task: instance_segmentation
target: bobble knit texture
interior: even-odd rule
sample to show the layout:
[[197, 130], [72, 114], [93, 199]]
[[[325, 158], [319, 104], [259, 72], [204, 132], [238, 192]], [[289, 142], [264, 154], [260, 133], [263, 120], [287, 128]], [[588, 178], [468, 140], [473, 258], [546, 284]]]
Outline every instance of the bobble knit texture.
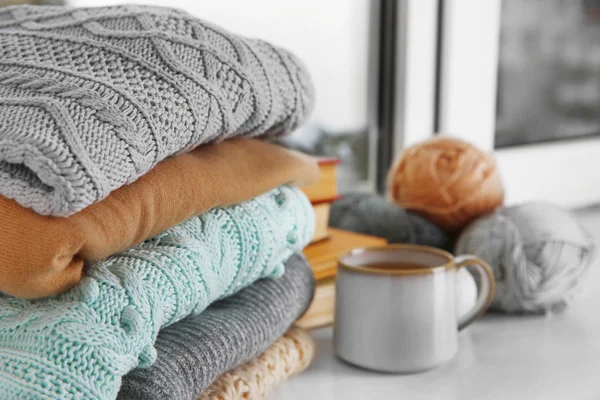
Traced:
[[123, 400], [197, 400], [219, 375], [253, 359], [268, 348], [307, 308], [313, 296], [315, 284], [311, 269], [304, 257], [296, 254], [285, 262], [285, 274], [279, 279], [263, 279], [231, 296], [212, 305], [199, 315], [191, 316], [160, 331], [156, 342], [157, 360], [150, 368], [137, 368], [124, 377], [118, 399]]
[[291, 131], [305, 120], [313, 105], [313, 87], [306, 70], [293, 55], [262, 41], [239, 37], [179, 10], [165, 7], [129, 6], [86, 8], [17, 6], [0, 10], [0, 193], [41, 214], [64, 216], [72, 214], [105, 197], [113, 190], [135, 180], [164, 158], [202, 144], [239, 136], [270, 136]]
[[133, 368], [151, 366], [157, 357], [153, 345], [159, 330], [176, 322], [189, 315], [199, 314], [210, 304], [222, 298], [229, 296], [260, 278], [280, 276], [283, 272], [283, 262], [309, 242], [314, 230], [314, 216], [310, 203], [298, 189], [282, 187], [234, 207], [213, 210], [184, 222], [137, 246], [100, 262], [89, 264], [87, 275], [77, 287], [57, 297], [41, 300], [22, 300], [4, 295], [0, 296], [0, 386], [2, 399], [52, 400], [85, 399], [115, 399], [123, 376]]

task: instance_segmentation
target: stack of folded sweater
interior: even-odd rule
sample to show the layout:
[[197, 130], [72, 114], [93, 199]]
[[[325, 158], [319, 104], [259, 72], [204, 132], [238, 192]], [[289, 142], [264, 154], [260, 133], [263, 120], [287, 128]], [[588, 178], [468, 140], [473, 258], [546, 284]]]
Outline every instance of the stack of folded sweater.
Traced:
[[261, 41], [238, 37], [179, 10], [139, 6], [84, 8], [23, 6], [0, 9], [0, 399], [202, 399], [260, 398], [282, 379], [306, 367], [314, 345], [304, 333], [288, 329], [305, 310], [313, 295], [314, 284], [310, 268], [300, 253], [314, 232], [314, 215], [310, 203], [295, 186], [315, 183], [319, 170], [313, 159], [269, 143], [263, 139], [290, 132], [306, 119], [313, 102], [312, 84], [303, 66], [292, 54]]

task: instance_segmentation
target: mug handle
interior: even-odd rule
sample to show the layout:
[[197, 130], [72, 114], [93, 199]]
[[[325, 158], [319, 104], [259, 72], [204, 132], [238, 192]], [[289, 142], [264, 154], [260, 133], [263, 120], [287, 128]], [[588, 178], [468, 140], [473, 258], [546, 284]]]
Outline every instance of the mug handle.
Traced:
[[495, 288], [495, 281], [493, 272], [490, 266], [484, 261], [472, 255], [463, 255], [455, 257], [455, 263], [457, 270], [461, 268], [473, 265], [480, 277], [478, 281], [478, 298], [474, 307], [465, 314], [459, 317], [458, 325], [458, 329], [462, 330], [480, 317], [486, 311], [493, 299]]

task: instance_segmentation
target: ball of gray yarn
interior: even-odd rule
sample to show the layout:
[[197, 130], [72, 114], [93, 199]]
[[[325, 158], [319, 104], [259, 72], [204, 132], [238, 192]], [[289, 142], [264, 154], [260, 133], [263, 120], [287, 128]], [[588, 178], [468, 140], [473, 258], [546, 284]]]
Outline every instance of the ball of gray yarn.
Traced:
[[496, 291], [490, 309], [512, 313], [539, 313], [551, 311], [556, 312], [563, 310], [574, 297], [594, 257], [595, 247], [591, 237], [569, 212], [547, 203], [530, 203], [516, 206], [501, 208], [471, 224], [460, 236], [455, 247], [455, 254], [473, 254], [488, 262], [494, 271], [496, 282]]
[[447, 235], [438, 227], [424, 218], [403, 209], [387, 201], [381, 196], [365, 193], [355, 193], [346, 195], [341, 199], [334, 202], [331, 207], [329, 223], [332, 227], [384, 238], [390, 243], [402, 243], [426, 245], [441, 248], [447, 248], [450, 241]]

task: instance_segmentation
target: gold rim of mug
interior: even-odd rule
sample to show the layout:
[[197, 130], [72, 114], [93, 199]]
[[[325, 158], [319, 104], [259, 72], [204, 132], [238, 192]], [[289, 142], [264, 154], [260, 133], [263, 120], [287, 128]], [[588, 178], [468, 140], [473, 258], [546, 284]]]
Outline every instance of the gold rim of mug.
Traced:
[[[338, 257], [338, 267], [351, 271], [367, 274], [378, 275], [421, 275], [432, 274], [451, 269], [455, 267], [454, 256], [450, 253], [444, 250], [428, 246], [411, 244], [390, 244], [379, 247], [360, 247], [345, 252]], [[421, 268], [400, 269], [392, 268], [373, 268], [362, 266], [356, 266], [343, 262], [344, 258], [373, 251], [381, 252], [382, 251], [397, 251], [399, 250], [408, 250], [432, 253], [446, 258], [447, 262], [441, 265], [432, 267], [424, 266]]]

